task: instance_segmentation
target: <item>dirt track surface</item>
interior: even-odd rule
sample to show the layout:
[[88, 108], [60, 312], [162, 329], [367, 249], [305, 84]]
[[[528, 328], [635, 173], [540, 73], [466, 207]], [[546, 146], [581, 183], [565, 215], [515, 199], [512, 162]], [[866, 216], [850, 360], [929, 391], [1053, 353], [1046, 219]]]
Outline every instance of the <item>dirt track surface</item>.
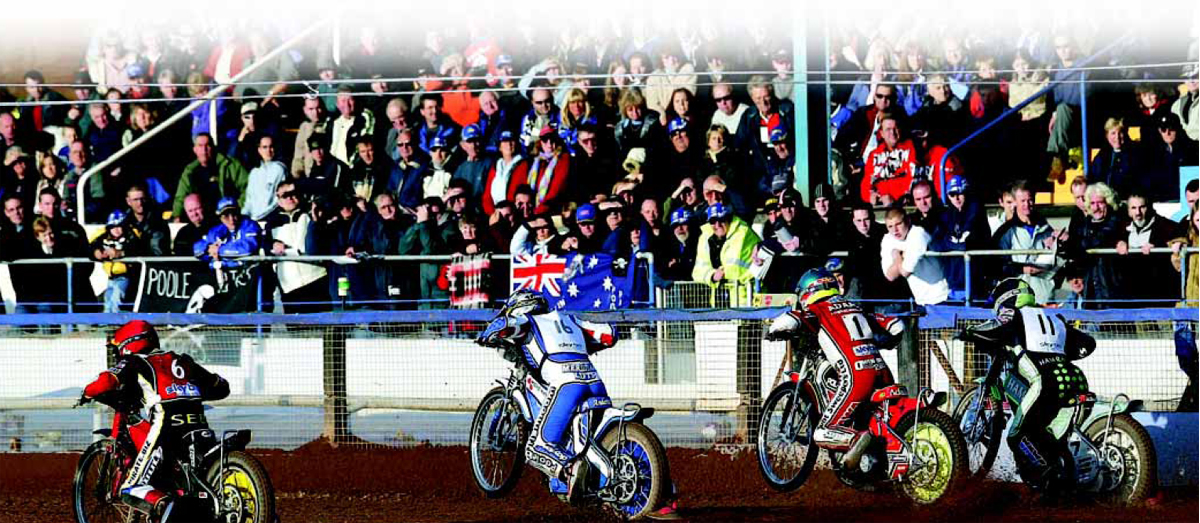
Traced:
[[[528, 468], [517, 490], [504, 500], [486, 500], [476, 489], [470, 475], [468, 455], [464, 447], [384, 448], [332, 449], [322, 443], [314, 443], [292, 452], [257, 451], [276, 485], [280, 518], [283, 523], [297, 522], [598, 521], [600, 513], [569, 507], [547, 493], [538, 473]], [[790, 494], [778, 494], [768, 488], [759, 475], [753, 453], [730, 455], [714, 450], [669, 449], [670, 466], [680, 493], [679, 514], [689, 521], [1087, 521], [1196, 521], [1199, 506], [1195, 489], [1169, 491], [1152, 505], [1129, 508], [1108, 507], [1081, 503], [1051, 506], [1033, 501], [1033, 496], [1021, 485], [986, 482], [968, 487], [965, 491], [933, 507], [915, 507], [900, 495], [861, 493], [844, 486], [826, 471], [818, 470], [804, 487]], [[71, 521], [69, 488], [78, 453], [55, 454], [0, 454], [0, 522], [57, 523]]]

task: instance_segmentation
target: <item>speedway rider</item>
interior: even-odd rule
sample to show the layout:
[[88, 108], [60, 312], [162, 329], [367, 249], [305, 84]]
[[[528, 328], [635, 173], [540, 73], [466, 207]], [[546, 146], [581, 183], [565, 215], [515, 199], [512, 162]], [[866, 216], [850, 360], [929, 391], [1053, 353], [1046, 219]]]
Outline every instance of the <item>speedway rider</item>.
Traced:
[[[526, 458], [529, 463], [553, 478], [557, 478], [567, 485], [567, 500], [573, 502], [578, 494], [587, 470], [587, 457], [569, 455], [564, 435], [578, 406], [591, 398], [600, 403], [611, 404], [604, 385], [589, 359], [589, 355], [613, 346], [616, 340], [615, 330], [611, 325], [586, 322], [550, 309], [546, 300], [541, 294], [523, 288], [512, 295], [497, 316], [475, 340], [479, 345], [504, 349], [506, 359], [524, 362], [531, 376], [547, 389], [547, 400], [541, 409], [533, 426], [526, 449]], [[592, 426], [587, 410], [582, 421], [583, 428]]]
[[1080, 395], [1088, 392], [1087, 380], [1081, 370], [1070, 361], [1085, 357], [1095, 350], [1096, 344], [1092, 337], [1067, 325], [1060, 315], [1049, 316], [1043, 308], [1036, 307], [1035, 294], [1027, 282], [1013, 276], [998, 283], [991, 296], [995, 319], [967, 329], [960, 336], [967, 341], [975, 341], [977, 347], [992, 356], [1006, 358], [1012, 365], [1013, 382], [1004, 385], [1020, 397], [1019, 404], [1013, 407], [1013, 418], [1009, 427], [1007, 441], [1017, 463], [1020, 476], [1030, 487], [1041, 488], [1054, 485], [1053, 479], [1066, 472], [1055, 457], [1061, 450], [1049, 428], [1061, 409], [1073, 407]]
[[[140, 408], [139, 418], [130, 418], [129, 433], [139, 450], [127, 477], [120, 487], [122, 501], [159, 522], [167, 522], [176, 503], [172, 495], [153, 486], [170, 483], [155, 477], [156, 470], [164, 463], [169, 463], [166, 454], [183, 451], [178, 447], [185, 435], [195, 432], [197, 437], [215, 440], [204, 415], [202, 402], [223, 399], [229, 395], [229, 384], [220, 376], [210, 372], [186, 355], [163, 350], [154, 327], [146, 321], [134, 320], [117, 329], [108, 345], [118, 353], [117, 363], [84, 388], [80, 403], [85, 403], [94, 399], [112, 407], [135, 406]], [[165, 470], [159, 477], [170, 473], [170, 465], [161, 467]]]
[[892, 384], [894, 380], [878, 349], [894, 349], [904, 328], [900, 319], [864, 313], [859, 305], [842, 297], [837, 279], [825, 269], [810, 269], [801, 277], [798, 287], [800, 310], [792, 310], [776, 318], [768, 330], [766, 339], [777, 340], [793, 338], [802, 334], [814, 335], [827, 361], [833, 364], [839, 378], [837, 389], [814, 434], [814, 440], [820, 447], [845, 453], [841, 459], [841, 466], [855, 469], [872, 438], [868, 431], [856, 429], [853, 421], [856, 408], [867, 400], [874, 391]]

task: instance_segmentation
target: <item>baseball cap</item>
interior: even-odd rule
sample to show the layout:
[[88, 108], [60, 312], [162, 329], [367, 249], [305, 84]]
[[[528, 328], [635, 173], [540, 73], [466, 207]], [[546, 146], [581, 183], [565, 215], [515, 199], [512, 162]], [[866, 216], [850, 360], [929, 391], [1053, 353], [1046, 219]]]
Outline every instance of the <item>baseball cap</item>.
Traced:
[[947, 194], [959, 194], [964, 193], [968, 186], [967, 182], [964, 177], [956, 175], [949, 180], [947, 187]]
[[596, 213], [596, 209], [594, 205], [590, 204], [584, 204], [577, 209], [575, 215], [575, 219], [577, 223], [589, 223], [595, 221]]
[[513, 63], [513, 60], [511, 56], [506, 54], [501, 54], [496, 58], [495, 62], [495, 66], [498, 67], [505, 65], [509, 65]]
[[716, 220], [722, 220], [730, 216], [730, 212], [722, 203], [716, 203], [706, 209], [706, 215], [707, 221], [711, 223]]
[[668, 134], [673, 135], [677, 132], [683, 131], [687, 129], [688, 124], [686, 120], [682, 118], [675, 118], [669, 123], [668, 128]]
[[1177, 131], [1181, 129], [1181, 123], [1179, 117], [1175, 113], [1167, 112], [1164, 115], [1157, 119], [1157, 129], [1172, 129]]
[[831, 273], [838, 273], [843, 272], [845, 268], [845, 264], [843, 259], [838, 257], [832, 257], [827, 260], [823, 268]]
[[113, 210], [109, 215], [106, 221], [106, 226], [111, 227], [120, 225], [124, 221], [126, 217], [126, 213], [120, 210]]
[[441, 148], [447, 148], [448, 145], [445, 139], [439, 136], [436, 136], [429, 141], [429, 149], [431, 150]]
[[498, 141], [516, 141], [516, 137], [512, 132], [508, 130], [504, 130], [499, 133]]
[[259, 108], [258, 103], [253, 101], [250, 101], [243, 104], [241, 108], [241, 114], [243, 115], [256, 112]]
[[145, 68], [140, 63], [134, 62], [126, 66], [125, 71], [126, 76], [132, 79], [135, 78], [140, 78], [144, 76], [145, 72]]
[[776, 127], [770, 131], [769, 137], [770, 143], [774, 144], [786, 141], [788, 136], [787, 131], [780, 127]]
[[482, 133], [478, 125], [472, 124], [466, 126], [462, 129], [461, 136], [461, 140], [466, 141], [481, 138]]
[[671, 226], [686, 224], [691, 220], [692, 214], [690, 211], [685, 208], [678, 208], [671, 213], [669, 222]]
[[236, 199], [231, 197], [225, 197], [220, 199], [217, 206], [217, 211], [219, 215], [231, 210], [236, 211], [240, 211], [240, 208]]
[[781, 207], [802, 206], [802, 198], [798, 191], [792, 188], [788, 188], [783, 191], [779, 202]]
[[324, 149], [324, 138], [323, 134], [319, 133], [315, 133], [309, 136], [307, 141], [307, 145], [310, 150], [320, 149]]
[[780, 203], [778, 199], [774, 198], [770, 198], [764, 201], [764, 210], [769, 212], [774, 211], [779, 209], [779, 205]]

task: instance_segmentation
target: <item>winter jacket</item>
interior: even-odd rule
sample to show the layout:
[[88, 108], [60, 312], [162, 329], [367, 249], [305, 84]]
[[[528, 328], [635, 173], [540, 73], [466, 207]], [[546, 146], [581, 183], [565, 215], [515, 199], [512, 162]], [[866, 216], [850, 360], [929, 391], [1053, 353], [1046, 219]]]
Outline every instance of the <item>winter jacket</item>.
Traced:
[[262, 230], [258, 223], [245, 216], [240, 216], [238, 225], [232, 231], [222, 223], [215, 226], [200, 240], [193, 245], [193, 253], [202, 261], [208, 262], [215, 268], [216, 261], [211, 258], [207, 252], [210, 245], [219, 245], [218, 255], [224, 267], [238, 267], [242, 265], [236, 258], [258, 254], [263, 235]]
[[696, 261], [692, 273], [693, 281], [713, 284], [712, 275], [718, 269], [724, 269], [724, 281], [746, 282], [753, 278], [750, 271], [754, 249], [762, 241], [744, 220], [734, 216], [728, 228], [728, 233], [717, 257], [720, 263], [714, 266], [711, 245], [714, 235], [711, 223], [702, 226], [697, 249]]
[[194, 192], [199, 193], [205, 202], [216, 202], [225, 197], [237, 197], [239, 206], [245, 205], [245, 196], [249, 175], [245, 168], [237, 161], [218, 153], [214, 157], [209, 167], [210, 178], [206, 180], [198, 179], [202, 170], [198, 160], [190, 163], [183, 171], [176, 191], [172, 215], [179, 217], [185, 216], [183, 201], [187, 195]]

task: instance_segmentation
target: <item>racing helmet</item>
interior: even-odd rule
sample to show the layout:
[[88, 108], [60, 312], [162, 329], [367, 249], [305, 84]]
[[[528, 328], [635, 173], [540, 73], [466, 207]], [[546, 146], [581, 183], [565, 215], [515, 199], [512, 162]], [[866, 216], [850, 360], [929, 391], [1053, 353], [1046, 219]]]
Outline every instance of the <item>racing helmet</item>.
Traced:
[[143, 320], [133, 320], [123, 325], [115, 331], [110, 342], [110, 346], [116, 349], [119, 355], [136, 354], [153, 351], [159, 348], [159, 339], [156, 331], [152, 324]]
[[806, 310], [811, 305], [832, 297], [841, 295], [840, 287], [835, 276], [823, 268], [815, 268], [807, 271], [798, 282], [797, 291], [801, 307]]
[[549, 311], [549, 304], [543, 295], [529, 289], [519, 289], [510, 296], [501, 312], [505, 315], [512, 317], [530, 314], [541, 314]]
[[1036, 305], [1036, 297], [1028, 283], [1020, 278], [1016, 277], [1011, 277], [1000, 281], [993, 290], [991, 294], [991, 299], [993, 303], [993, 311], [997, 318], [1004, 320], [1011, 318], [1016, 309]]

